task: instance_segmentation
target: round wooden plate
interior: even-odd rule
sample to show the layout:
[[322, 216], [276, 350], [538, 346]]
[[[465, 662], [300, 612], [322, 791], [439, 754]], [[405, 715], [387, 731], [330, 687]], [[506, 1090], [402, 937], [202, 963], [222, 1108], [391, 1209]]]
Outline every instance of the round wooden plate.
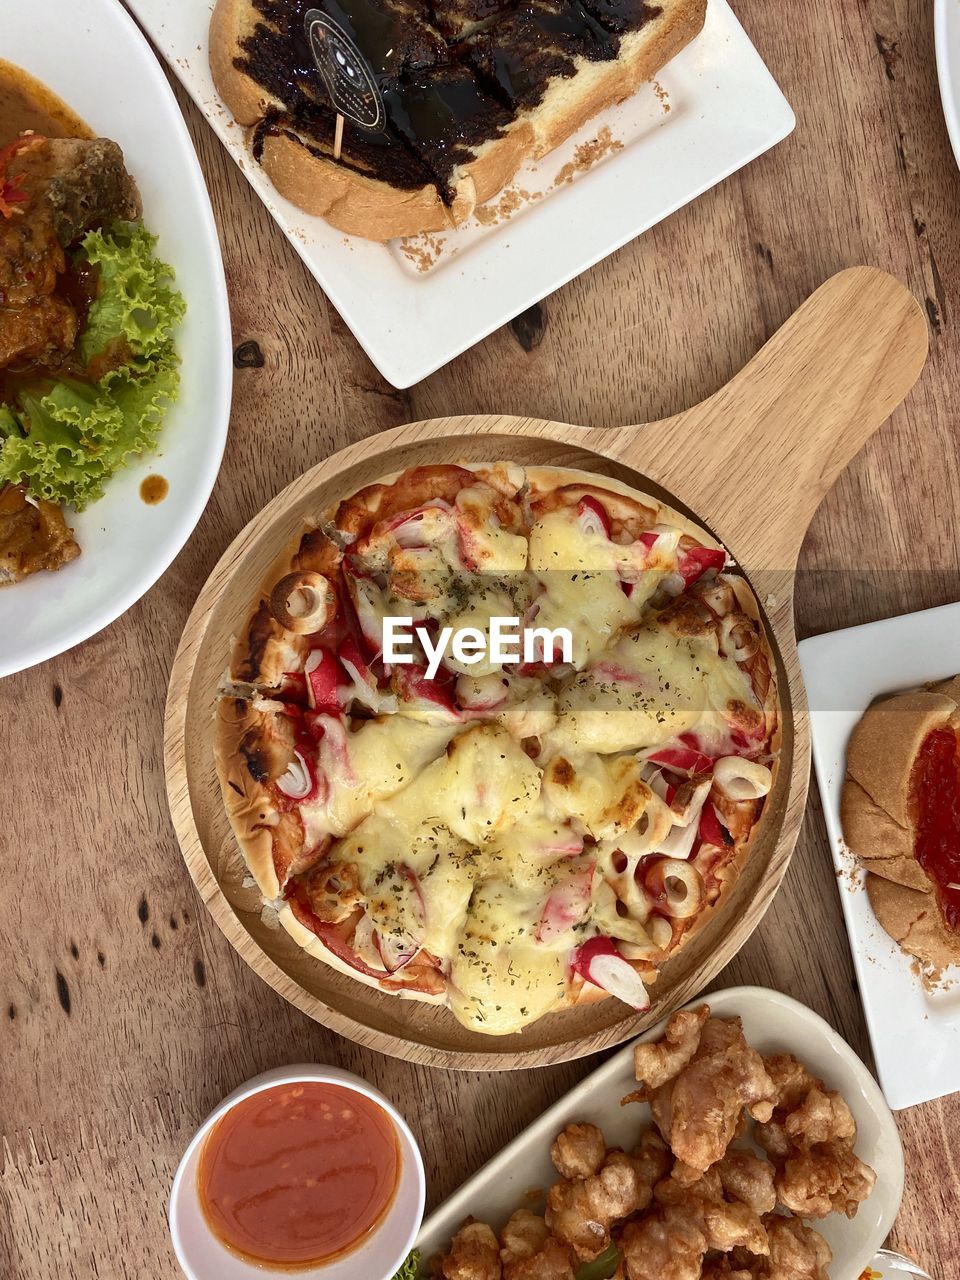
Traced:
[[[376, 1050], [433, 1066], [491, 1070], [523, 1068], [584, 1056], [632, 1037], [696, 995], [739, 950], [761, 919], [782, 880], [798, 836], [810, 772], [808, 718], [796, 651], [792, 606], [793, 574], [808, 521], [844, 466], [906, 395], [924, 366], [928, 327], [913, 297], [894, 278], [865, 267], [836, 275], [812, 296], [735, 379], [702, 404], [668, 420], [613, 431], [522, 418], [475, 415], [409, 424], [354, 444], [311, 469], [275, 498], [235, 539], [207, 581], [188, 620], [173, 666], [165, 719], [165, 767], [172, 817], [188, 868], [209, 911], [243, 958], [278, 992], [323, 1025]], [[653, 1008], [640, 1018], [612, 999], [546, 1017], [517, 1035], [497, 1039], [468, 1031], [446, 1009], [394, 998], [358, 983], [303, 952], [283, 930], [268, 927], [261, 917], [259, 896], [243, 866], [222, 802], [213, 753], [215, 701], [234, 635], [283, 546], [336, 499], [390, 472], [420, 463], [498, 460], [588, 469], [664, 498], [705, 526], [734, 554], [758, 596], [772, 640], [780, 691], [783, 735], [778, 775], [740, 879], [709, 924], [664, 968], [653, 990]]]

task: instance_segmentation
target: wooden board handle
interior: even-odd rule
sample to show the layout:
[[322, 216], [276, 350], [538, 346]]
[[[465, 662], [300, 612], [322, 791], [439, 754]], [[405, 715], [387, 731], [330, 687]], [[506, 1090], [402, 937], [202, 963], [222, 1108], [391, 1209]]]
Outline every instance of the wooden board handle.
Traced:
[[755, 568], [793, 570], [811, 516], [844, 467], [907, 395], [924, 365], [928, 344], [927, 320], [911, 293], [889, 274], [861, 266], [836, 274], [812, 295], [735, 378], [708, 400], [672, 418], [615, 433], [602, 446], [669, 488], [712, 526], [742, 562]]

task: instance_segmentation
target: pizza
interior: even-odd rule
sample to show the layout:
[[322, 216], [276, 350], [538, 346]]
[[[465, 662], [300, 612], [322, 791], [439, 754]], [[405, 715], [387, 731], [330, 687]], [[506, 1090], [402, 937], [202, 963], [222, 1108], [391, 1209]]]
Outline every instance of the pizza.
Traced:
[[878, 922], [902, 948], [934, 972], [960, 962], [960, 675], [948, 680], [886, 698], [870, 706], [853, 732], [847, 751], [847, 772], [842, 793], [841, 814], [844, 839], [867, 872], [866, 887]]
[[[494, 1036], [515, 1033], [546, 1014], [609, 995], [644, 1010], [659, 969], [711, 916], [742, 870], [776, 770], [778, 731], [777, 689], [770, 650], [753, 593], [718, 542], [675, 510], [610, 478], [559, 469], [500, 464], [420, 466], [368, 485], [327, 510], [286, 549], [240, 627], [218, 705], [217, 762], [227, 813], [265, 908], [313, 956], [384, 993], [445, 1005], [465, 1027]], [[505, 652], [491, 640], [503, 621], [515, 628], [516, 644]]]

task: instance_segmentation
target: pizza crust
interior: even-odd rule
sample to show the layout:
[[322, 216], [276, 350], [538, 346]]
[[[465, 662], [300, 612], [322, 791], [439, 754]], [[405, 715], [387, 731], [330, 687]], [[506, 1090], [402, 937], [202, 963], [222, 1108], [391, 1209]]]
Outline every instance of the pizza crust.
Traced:
[[289, 818], [278, 811], [264, 782], [282, 775], [293, 756], [293, 741], [283, 735], [283, 717], [257, 705], [256, 699], [235, 696], [222, 698], [218, 703], [215, 742], [215, 760], [226, 810], [243, 857], [265, 900], [274, 901], [280, 896], [281, 888], [278, 871], [292, 864], [302, 845], [302, 831]]
[[310, 648], [309, 638], [287, 631], [274, 616], [269, 602], [274, 584], [288, 574], [300, 571], [316, 573], [333, 581], [336, 577], [343, 552], [323, 527], [309, 525], [299, 536], [295, 536], [275, 561], [265, 579], [259, 598], [244, 627], [234, 641], [229, 669], [229, 682], [235, 685], [269, 689], [278, 689], [286, 672], [299, 671]]

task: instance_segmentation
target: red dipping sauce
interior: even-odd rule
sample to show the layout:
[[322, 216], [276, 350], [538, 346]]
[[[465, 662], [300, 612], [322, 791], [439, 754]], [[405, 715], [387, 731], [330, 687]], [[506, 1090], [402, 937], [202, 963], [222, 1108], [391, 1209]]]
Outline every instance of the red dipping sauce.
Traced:
[[946, 728], [930, 733], [924, 742], [915, 763], [914, 783], [917, 807], [916, 857], [921, 866], [935, 883], [941, 912], [948, 930], [960, 931], [960, 741], [952, 729]]
[[224, 1245], [252, 1261], [294, 1270], [326, 1262], [358, 1247], [383, 1218], [393, 1199], [399, 1179], [401, 1155], [392, 1118], [372, 1100], [341, 1086], [309, 1081], [281, 1085], [258, 1092], [230, 1109], [209, 1133], [201, 1154], [198, 1176], [200, 1200], [208, 1225]]

